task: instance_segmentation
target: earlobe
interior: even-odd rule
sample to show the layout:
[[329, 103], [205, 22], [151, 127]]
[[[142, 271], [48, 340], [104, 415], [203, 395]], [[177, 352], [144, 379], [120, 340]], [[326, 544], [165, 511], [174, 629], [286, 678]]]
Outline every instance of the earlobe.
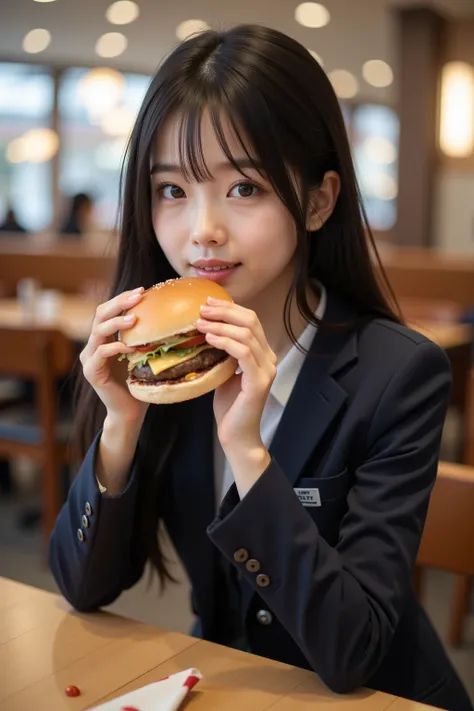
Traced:
[[334, 171], [328, 171], [325, 175], [319, 187], [311, 191], [309, 198], [309, 203], [307, 215], [307, 231], [316, 231], [320, 229], [330, 217], [335, 207], [340, 191], [340, 177], [338, 173]]

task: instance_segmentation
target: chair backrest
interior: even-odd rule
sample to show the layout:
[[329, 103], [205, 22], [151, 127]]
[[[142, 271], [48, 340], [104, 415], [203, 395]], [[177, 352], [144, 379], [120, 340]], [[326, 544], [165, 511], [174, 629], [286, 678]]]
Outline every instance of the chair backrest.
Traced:
[[0, 374], [35, 379], [39, 378], [44, 374], [45, 364], [51, 376], [59, 378], [69, 374], [74, 361], [74, 349], [70, 340], [62, 333], [56, 330], [28, 328], [24, 327], [0, 327]]
[[427, 519], [417, 560], [417, 565], [436, 568], [459, 574], [474, 576], [474, 467], [462, 465], [440, 462], [437, 479], [431, 497]]

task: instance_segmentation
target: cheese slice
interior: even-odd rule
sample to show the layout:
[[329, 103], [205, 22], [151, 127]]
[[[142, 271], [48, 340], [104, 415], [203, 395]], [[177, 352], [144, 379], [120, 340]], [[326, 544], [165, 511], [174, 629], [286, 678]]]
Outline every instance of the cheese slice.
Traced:
[[[191, 353], [181, 356], [172, 351], [157, 357], [149, 359], [147, 363], [150, 367], [154, 375], [156, 375], [168, 369], [193, 358], [201, 352], [212, 347], [209, 343], [204, 345], [196, 347]], [[134, 353], [129, 356], [129, 370], [132, 370], [139, 361], [143, 359], [144, 354]]]

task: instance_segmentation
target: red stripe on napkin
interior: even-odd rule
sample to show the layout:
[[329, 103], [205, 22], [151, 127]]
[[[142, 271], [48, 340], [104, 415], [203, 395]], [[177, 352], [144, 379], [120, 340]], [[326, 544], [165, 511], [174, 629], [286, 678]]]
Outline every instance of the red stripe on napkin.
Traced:
[[194, 675], [189, 675], [185, 681], [184, 680], [183, 686], [187, 687], [189, 690], [193, 689], [196, 684], [200, 681], [200, 678]]

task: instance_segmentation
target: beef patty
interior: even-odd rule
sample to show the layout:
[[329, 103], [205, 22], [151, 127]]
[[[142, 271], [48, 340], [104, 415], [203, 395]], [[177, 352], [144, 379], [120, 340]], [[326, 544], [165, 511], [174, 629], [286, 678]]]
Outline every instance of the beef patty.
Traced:
[[211, 348], [203, 351], [194, 357], [186, 361], [161, 372], [157, 375], [154, 375], [148, 363], [143, 366], [137, 366], [131, 371], [131, 375], [138, 380], [149, 382], [160, 382], [168, 380], [177, 380], [192, 372], [197, 372], [208, 369], [227, 357], [227, 353], [219, 349]]

